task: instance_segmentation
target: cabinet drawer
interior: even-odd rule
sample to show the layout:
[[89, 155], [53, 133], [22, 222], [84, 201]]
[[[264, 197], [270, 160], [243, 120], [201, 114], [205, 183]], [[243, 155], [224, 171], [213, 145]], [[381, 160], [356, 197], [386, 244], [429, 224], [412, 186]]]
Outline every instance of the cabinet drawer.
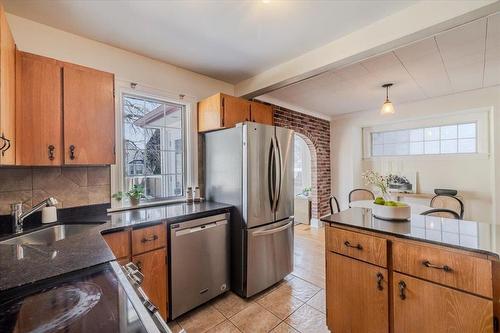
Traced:
[[393, 268], [394, 270], [458, 289], [490, 298], [492, 297], [492, 274], [491, 261], [461, 253], [446, 250], [433, 247], [416, 245], [403, 242], [395, 241], [393, 244]]
[[363, 234], [327, 226], [326, 228], [326, 242], [328, 250], [370, 263], [383, 267], [387, 267], [387, 242], [385, 239]]
[[132, 255], [134, 255], [156, 249], [166, 246], [166, 228], [163, 224], [159, 224], [154, 226], [132, 230]]

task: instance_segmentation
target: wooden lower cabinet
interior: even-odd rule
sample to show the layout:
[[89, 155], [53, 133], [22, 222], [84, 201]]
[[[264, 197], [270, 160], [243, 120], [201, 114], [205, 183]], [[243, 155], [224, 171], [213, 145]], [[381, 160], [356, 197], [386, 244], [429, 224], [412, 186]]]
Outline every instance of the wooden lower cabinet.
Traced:
[[387, 269], [331, 252], [327, 252], [327, 279], [326, 283], [327, 305], [327, 325], [332, 332], [356, 332], [385, 333], [389, 332], [389, 290]]
[[103, 237], [106, 242], [115, 256], [117, 258], [122, 259], [120, 258], [130, 257], [130, 232], [127, 230], [120, 231], [104, 234]]
[[493, 332], [493, 302], [487, 299], [416, 278], [394, 272], [393, 287], [394, 321], [394, 332], [416, 333], [427, 332], [470, 333]]
[[[165, 320], [168, 319], [168, 295], [167, 272], [165, 225], [159, 224], [154, 226], [133, 230], [128, 229], [120, 231], [104, 234], [103, 237], [117, 259], [116, 260], [120, 265], [124, 265], [131, 261], [136, 264], [144, 276], [142, 287], [144, 291], [150, 299], [152, 303], [158, 307], [160, 313]], [[148, 244], [152, 244], [156, 247], [143, 246], [138, 248], [144, 238], [148, 240], [154, 238], [155, 242], [145, 242]], [[135, 247], [134, 251], [131, 250]]]
[[166, 274], [167, 276], [166, 267], [166, 250], [163, 248], [132, 257], [132, 261], [144, 275], [144, 280], [141, 286], [150, 299], [152, 303], [156, 305], [159, 309], [159, 311], [163, 318], [167, 319], [167, 295]]

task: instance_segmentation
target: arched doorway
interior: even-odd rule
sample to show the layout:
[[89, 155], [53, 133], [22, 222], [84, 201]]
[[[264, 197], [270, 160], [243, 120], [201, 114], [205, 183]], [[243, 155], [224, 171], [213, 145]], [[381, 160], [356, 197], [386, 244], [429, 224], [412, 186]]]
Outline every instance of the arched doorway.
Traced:
[[315, 177], [316, 167], [315, 150], [314, 146], [307, 137], [298, 133], [295, 133], [294, 138], [294, 179], [295, 209], [294, 213], [296, 223], [310, 224], [312, 216], [312, 207], [317, 205], [315, 201], [316, 197], [314, 194], [316, 190], [316, 175]]

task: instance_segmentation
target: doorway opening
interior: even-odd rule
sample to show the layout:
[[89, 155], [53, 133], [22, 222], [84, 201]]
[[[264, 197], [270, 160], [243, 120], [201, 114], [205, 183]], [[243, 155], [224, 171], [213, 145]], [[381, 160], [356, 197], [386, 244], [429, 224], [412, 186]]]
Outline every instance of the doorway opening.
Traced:
[[310, 224], [312, 215], [312, 190], [313, 192], [312, 183], [313, 174], [312, 155], [309, 146], [305, 140], [301, 135], [296, 133], [294, 136], [294, 202], [294, 208], [295, 224]]

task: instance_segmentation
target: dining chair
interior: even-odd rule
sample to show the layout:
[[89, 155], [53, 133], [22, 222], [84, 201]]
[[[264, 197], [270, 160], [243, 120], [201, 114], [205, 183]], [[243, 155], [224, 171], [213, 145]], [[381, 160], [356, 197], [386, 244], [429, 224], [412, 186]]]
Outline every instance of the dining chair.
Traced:
[[433, 216], [445, 218], [457, 219], [461, 219], [458, 213], [453, 210], [442, 208], [434, 208], [436, 209], [431, 209], [423, 212], [419, 215]]
[[[334, 195], [331, 195], [329, 199], [329, 203], [330, 209], [331, 214], [338, 213], [340, 212], [340, 208], [339, 203], [337, 199]], [[334, 211], [334, 208], [336, 208], [336, 211]]]
[[353, 190], [349, 193], [349, 205], [352, 201], [367, 200], [373, 200], [375, 199], [375, 195], [370, 190], [358, 188]]
[[451, 210], [455, 212], [459, 215], [459, 219], [463, 219], [464, 213], [464, 206], [463, 202], [459, 199], [453, 196], [445, 195], [435, 195], [431, 200], [430, 204], [431, 208], [442, 209], [446, 209]]

